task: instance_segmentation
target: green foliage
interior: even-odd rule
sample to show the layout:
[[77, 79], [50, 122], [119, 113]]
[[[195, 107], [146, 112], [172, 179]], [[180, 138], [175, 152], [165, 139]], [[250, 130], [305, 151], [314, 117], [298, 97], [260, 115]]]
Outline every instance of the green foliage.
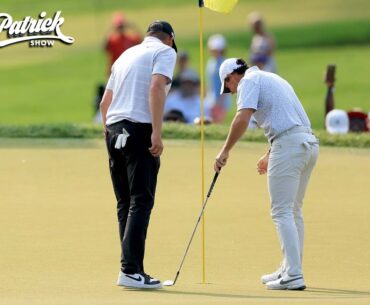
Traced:
[[[362, 45], [370, 43], [370, 20], [357, 20], [355, 21], [343, 21], [297, 25], [295, 26], [288, 26], [276, 27], [271, 30], [277, 42], [278, 50], [298, 48], [315, 48], [332, 46], [355, 45]], [[243, 31], [239, 32], [234, 31], [226, 34], [229, 44], [236, 46], [245, 46], [245, 40], [250, 41], [252, 36], [250, 32]]]
[[[112, 0], [57, 0], [59, 1], [41, 0], [37, 1], [37, 6], [35, 6], [34, 0], [1, 0], [2, 11], [14, 12], [18, 15], [27, 14], [35, 14], [40, 13], [40, 8], [46, 11], [51, 11], [62, 10], [63, 12], [80, 14], [82, 13], [90, 13], [115, 10], [141, 9], [153, 6], [153, 0], [126, 0], [122, 1]], [[170, 0], [157, 0], [154, 4], [158, 7], [172, 6], [188, 4], [190, 0], [178, 0], [174, 1]], [[195, 7], [197, 6], [196, 0], [193, 0]]]
[[[193, 68], [199, 71], [199, 49], [197, 0], [157, 0], [154, 7], [152, 0], [127, 0], [123, 1], [109, 0], [65, 0], [51, 1], [41, 0], [36, 2], [32, 0], [1, 0], [2, 11], [18, 16], [37, 14], [42, 9], [50, 12], [61, 8], [66, 19], [65, 32], [76, 36], [76, 43], [69, 47], [57, 45], [51, 49], [31, 49], [24, 45], [0, 49], [0, 82], [2, 86], [0, 106], [0, 124], [56, 124], [60, 126], [66, 123], [70, 126], [74, 123], [87, 123], [92, 122], [96, 85], [106, 82], [105, 57], [101, 47], [103, 37], [108, 29], [112, 12], [118, 9], [127, 12], [128, 17], [142, 28], [144, 20], [152, 20], [153, 16], [165, 16], [173, 20], [177, 34], [177, 43], [180, 49], [189, 51]], [[370, 67], [370, 35], [369, 2], [365, 0], [296, 1], [282, 0], [240, 0], [237, 8], [231, 15], [222, 15], [205, 10], [205, 23], [204, 46], [209, 35], [217, 31], [226, 35], [228, 42], [227, 57], [243, 57], [248, 60], [248, 48], [251, 36], [245, 19], [247, 14], [253, 9], [260, 10], [266, 17], [268, 28], [276, 37], [278, 46], [276, 54], [279, 74], [289, 81], [294, 87], [308, 114], [315, 129], [322, 129], [324, 118], [324, 101], [326, 88], [323, 82], [323, 77], [326, 66], [333, 63], [337, 65], [337, 80], [335, 96], [336, 107], [347, 110], [357, 106], [369, 112], [370, 102], [368, 92], [370, 81], [368, 74]], [[230, 123], [235, 111], [235, 104], [228, 115], [226, 124]], [[210, 56], [205, 48], [205, 61]]]
[[[91, 124], [49, 124], [39, 125], [0, 125], [0, 138], [79, 138], [83, 139], [94, 138], [103, 138], [103, 131], [101, 125]], [[352, 133], [344, 135], [331, 135], [323, 131], [316, 131], [315, 134], [319, 137], [321, 145], [327, 146], [344, 147], [370, 148], [370, 133]], [[163, 127], [163, 136], [165, 139], [194, 140], [200, 140], [201, 132], [200, 126], [189, 125], [173, 123], [165, 123]], [[204, 138], [206, 141], [213, 140], [225, 140], [229, 131], [229, 127], [224, 125], [206, 125], [204, 128]], [[262, 131], [263, 130], [248, 130], [242, 138], [241, 141], [258, 142], [268, 143]]]
[[25, 138], [94, 138], [103, 137], [103, 132], [101, 126], [89, 124], [70, 124], [67, 123], [63, 124], [56, 124], [14, 125], [0, 125], [0, 138], [18, 138], [16, 137]]
[[[104, 63], [104, 55], [100, 50], [87, 48], [77, 51], [71, 51], [51, 61], [1, 69], [0, 82], [6, 90], [2, 91], [2, 100], [0, 104], [1, 122], [8, 124], [51, 123], [87, 123], [92, 121], [96, 85], [101, 82], [105, 82]], [[326, 89], [323, 83], [323, 75], [327, 64], [332, 63], [337, 64], [337, 89], [335, 94], [336, 106], [346, 110], [355, 107], [360, 107], [369, 112], [369, 95], [368, 97], [370, 61], [365, 59], [370, 57], [370, 49], [368, 45], [335, 47], [319, 47], [322, 37], [313, 33], [318, 32], [313, 26], [279, 29], [276, 33], [281, 33], [282, 37], [278, 44], [284, 47], [277, 50], [277, 58], [279, 73], [292, 84], [305, 107], [315, 129], [321, 129], [323, 125], [324, 100]], [[199, 43], [196, 37], [178, 42], [180, 47], [190, 52], [193, 67], [199, 70]], [[230, 46], [227, 56], [234, 56], [247, 58], [247, 48], [242, 38], [237, 39], [230, 33]], [[316, 48], [296, 48], [300, 44], [305, 42], [307, 34], [299, 39], [299, 34], [302, 28], [306, 33], [311, 31], [313, 37], [317, 37]], [[235, 109], [229, 112], [227, 123], [232, 119]], [[290, 48], [292, 37], [296, 37], [295, 47]], [[334, 32], [335, 26], [331, 24], [326, 27]], [[340, 22], [338, 28], [345, 28], [344, 23]], [[348, 22], [348, 29], [354, 23]], [[57, 52], [57, 50], [45, 50], [51, 52]], [[355, 70], [356, 77], [352, 77]], [[369, 21], [365, 23], [370, 27]], [[355, 35], [355, 31], [350, 32]]]

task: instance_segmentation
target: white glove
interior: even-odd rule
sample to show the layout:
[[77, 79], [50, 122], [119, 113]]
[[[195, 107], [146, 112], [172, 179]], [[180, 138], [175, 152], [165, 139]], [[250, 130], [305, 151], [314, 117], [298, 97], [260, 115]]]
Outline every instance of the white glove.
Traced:
[[125, 147], [126, 145], [127, 139], [130, 135], [123, 127], [122, 132], [122, 134], [119, 134], [116, 141], [115, 145], [115, 149], [120, 149]]

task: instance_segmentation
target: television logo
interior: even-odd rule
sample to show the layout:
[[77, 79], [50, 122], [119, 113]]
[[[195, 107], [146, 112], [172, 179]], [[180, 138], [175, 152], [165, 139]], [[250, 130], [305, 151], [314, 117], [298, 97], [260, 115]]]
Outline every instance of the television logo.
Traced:
[[57, 11], [52, 18], [45, 18], [47, 13], [43, 11], [39, 15], [39, 19], [34, 19], [29, 16], [24, 17], [22, 21], [13, 20], [12, 16], [6, 13], [0, 13], [0, 36], [3, 31], [7, 33], [7, 39], [3, 40], [0, 39], [0, 48], [14, 44], [28, 41], [30, 47], [52, 47], [56, 39], [66, 44], [72, 44], [76, 40], [70, 36], [66, 36], [62, 33], [60, 28], [64, 22], [64, 18], [61, 15], [61, 11]]

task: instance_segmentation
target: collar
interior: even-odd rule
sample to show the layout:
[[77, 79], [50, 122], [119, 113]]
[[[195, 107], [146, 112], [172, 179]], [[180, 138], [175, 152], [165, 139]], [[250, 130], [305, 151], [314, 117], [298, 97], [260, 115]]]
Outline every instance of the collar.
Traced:
[[161, 40], [155, 37], [151, 36], [146, 36], [148, 37], [145, 37], [143, 42], [158, 42], [163, 43]]
[[257, 66], [253, 66], [249, 68], [248, 68], [245, 73], [245, 74], [257, 71], [261, 71], [260, 70]]

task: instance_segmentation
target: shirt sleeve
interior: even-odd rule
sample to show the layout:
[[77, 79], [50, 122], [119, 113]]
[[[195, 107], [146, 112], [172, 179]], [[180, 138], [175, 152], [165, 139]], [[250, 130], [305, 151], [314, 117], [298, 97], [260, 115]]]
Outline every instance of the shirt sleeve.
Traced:
[[113, 70], [112, 68], [112, 72], [107, 83], [106, 88], [106, 89], [111, 90], [113, 90], [114, 86], [114, 79], [115, 79]]
[[152, 74], [160, 74], [165, 76], [172, 80], [175, 66], [176, 62], [176, 52], [171, 48], [166, 48], [166, 49], [158, 53], [154, 60], [153, 71], [152, 69]]
[[258, 109], [258, 103], [260, 87], [259, 84], [251, 80], [241, 80], [243, 81], [239, 84], [237, 100], [237, 110], [239, 110], [249, 108], [256, 110]]

